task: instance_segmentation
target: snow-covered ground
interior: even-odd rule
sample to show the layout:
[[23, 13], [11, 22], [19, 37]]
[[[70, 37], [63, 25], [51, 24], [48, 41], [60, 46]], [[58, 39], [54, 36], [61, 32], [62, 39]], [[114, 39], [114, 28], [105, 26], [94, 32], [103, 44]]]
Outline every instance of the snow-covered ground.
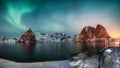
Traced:
[[2, 59], [0, 59], [0, 68], [71, 68], [67, 60], [61, 61], [54, 61], [42, 62], [28, 63], [20, 63], [6, 60]]

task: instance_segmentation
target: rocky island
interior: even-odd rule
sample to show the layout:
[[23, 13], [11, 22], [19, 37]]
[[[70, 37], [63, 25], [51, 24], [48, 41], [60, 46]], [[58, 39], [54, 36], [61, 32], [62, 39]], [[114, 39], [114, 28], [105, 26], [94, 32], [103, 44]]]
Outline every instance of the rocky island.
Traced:
[[18, 42], [27, 43], [35, 43], [36, 41], [35, 35], [31, 28], [26, 32], [24, 32], [26, 33], [22, 35], [18, 41]]
[[108, 33], [104, 26], [103, 26], [99, 24], [98, 24], [96, 28], [95, 28], [91, 26], [87, 26], [83, 28], [80, 34], [76, 36], [73, 40], [75, 42], [88, 42], [97, 41], [95, 42], [100, 41], [105, 41], [110, 39], [111, 38]]

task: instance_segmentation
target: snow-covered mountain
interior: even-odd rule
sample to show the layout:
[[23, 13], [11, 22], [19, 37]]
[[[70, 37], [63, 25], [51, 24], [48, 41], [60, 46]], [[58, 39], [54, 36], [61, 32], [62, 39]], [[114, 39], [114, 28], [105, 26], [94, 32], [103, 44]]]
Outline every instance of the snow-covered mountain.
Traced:
[[17, 42], [17, 38], [13, 38], [1, 37], [0, 39], [0, 43], [16, 43]]
[[[70, 36], [65, 33], [58, 33], [48, 34], [36, 32], [35, 35], [37, 43], [38, 42], [60, 42], [71, 41], [72, 39]], [[16, 43], [17, 42], [19, 38], [13, 38], [1, 37], [0, 39], [0, 43]]]
[[60, 42], [67, 41], [71, 41], [71, 37], [68, 35], [64, 33], [55, 33], [51, 34], [39, 33], [35, 33], [36, 39], [38, 42]]

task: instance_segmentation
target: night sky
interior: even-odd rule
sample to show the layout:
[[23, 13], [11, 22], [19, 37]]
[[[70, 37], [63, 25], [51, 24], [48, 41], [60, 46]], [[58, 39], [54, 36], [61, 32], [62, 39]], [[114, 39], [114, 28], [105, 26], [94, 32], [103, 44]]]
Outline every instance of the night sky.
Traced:
[[105, 26], [107, 30], [111, 37], [120, 37], [120, 1], [118, 0], [79, 0], [3, 0], [3, 1], [1, 0], [0, 5], [0, 36], [14, 37], [18, 37], [31, 27], [34, 32], [50, 33], [59, 32], [64, 32], [71, 35], [78, 34], [81, 32], [82, 28], [89, 25], [90, 26], [94, 26], [95, 28], [97, 24], [101, 24]]

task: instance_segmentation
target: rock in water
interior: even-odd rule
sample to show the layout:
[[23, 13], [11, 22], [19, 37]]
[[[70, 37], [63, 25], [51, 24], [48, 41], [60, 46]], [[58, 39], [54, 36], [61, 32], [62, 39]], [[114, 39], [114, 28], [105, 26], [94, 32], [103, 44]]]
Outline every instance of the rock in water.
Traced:
[[104, 26], [103, 26], [99, 24], [98, 24], [96, 28], [94, 33], [96, 38], [110, 38], [110, 37], [107, 32]]
[[36, 41], [35, 34], [33, 33], [31, 28], [26, 32], [24, 33], [26, 34], [24, 34], [20, 37], [19, 42], [28, 43], [35, 43]]

